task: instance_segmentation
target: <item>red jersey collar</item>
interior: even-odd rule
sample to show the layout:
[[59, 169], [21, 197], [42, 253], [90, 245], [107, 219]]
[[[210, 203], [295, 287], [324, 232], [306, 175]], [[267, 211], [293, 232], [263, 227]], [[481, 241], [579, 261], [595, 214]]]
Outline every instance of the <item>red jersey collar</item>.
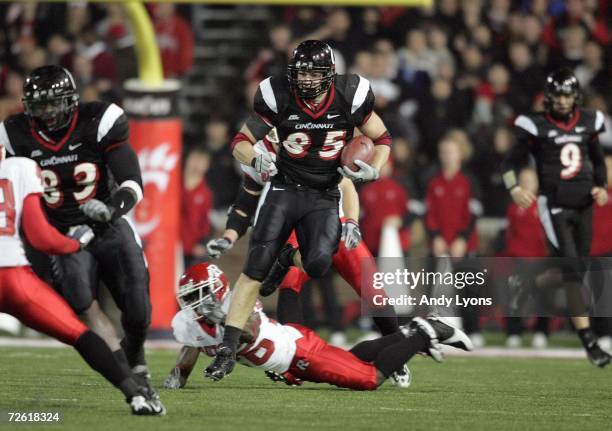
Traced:
[[574, 128], [580, 118], [580, 110], [576, 109], [567, 123], [557, 120], [548, 113], [546, 113], [546, 119], [551, 123], [557, 127], [567, 132]]
[[42, 133], [37, 126], [33, 119], [32, 122], [32, 127], [30, 127], [31, 134], [38, 143], [46, 148], [51, 150], [57, 152], [61, 150], [70, 137], [76, 126], [78, 118], [78, 109], [75, 109], [74, 113], [67, 131], [60, 141], [56, 142], [51, 138], [45, 134]]
[[311, 118], [316, 119], [320, 117], [327, 111], [334, 99], [335, 95], [335, 86], [331, 85], [330, 89], [328, 91], [325, 99], [319, 104], [317, 108], [313, 109], [306, 103], [294, 92], [294, 96], [297, 104], [301, 110], [310, 116]]

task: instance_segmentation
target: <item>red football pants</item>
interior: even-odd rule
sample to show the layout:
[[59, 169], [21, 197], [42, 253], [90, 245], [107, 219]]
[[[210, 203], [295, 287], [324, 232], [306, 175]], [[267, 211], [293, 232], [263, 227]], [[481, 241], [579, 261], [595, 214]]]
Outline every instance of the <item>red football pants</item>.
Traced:
[[63, 299], [50, 287], [37, 277], [29, 266], [0, 268], [0, 311], [12, 315], [29, 327], [53, 337], [69, 345], [74, 345], [78, 339], [88, 328], [81, 322]]
[[298, 330], [304, 336], [296, 341], [296, 352], [289, 371], [292, 375], [305, 381], [320, 383], [326, 383], [340, 387], [358, 390], [374, 390], [378, 387], [377, 380], [377, 369], [373, 364], [362, 361], [350, 352], [328, 344], [312, 330], [303, 326], [295, 324], [287, 324]]
[[[373, 295], [385, 295], [384, 290], [376, 290], [372, 288], [373, 275], [377, 270], [375, 259], [363, 241], [360, 242], [356, 248], [350, 250], [346, 248], [343, 241], [340, 241], [338, 250], [332, 259], [333, 266], [341, 276], [366, 303], [373, 304]], [[291, 289], [300, 294], [303, 284], [310, 279], [306, 273], [297, 267], [292, 266], [280, 285], [280, 288]], [[288, 241], [293, 247], [298, 247], [297, 239], [294, 231]]]

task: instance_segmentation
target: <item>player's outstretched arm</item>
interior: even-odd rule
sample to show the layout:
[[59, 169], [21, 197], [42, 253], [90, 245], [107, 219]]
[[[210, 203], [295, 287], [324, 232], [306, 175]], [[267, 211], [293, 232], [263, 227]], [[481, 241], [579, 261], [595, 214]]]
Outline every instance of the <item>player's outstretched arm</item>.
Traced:
[[608, 199], [607, 186], [609, 179], [607, 176], [607, 170], [603, 153], [602, 146], [600, 145], [598, 135], [594, 135], [589, 143], [589, 156], [593, 165], [595, 187], [591, 190], [591, 194], [597, 205], [602, 206], [606, 204]]
[[343, 178], [339, 185], [342, 193], [342, 206], [345, 219], [342, 225], [342, 232], [341, 239], [344, 243], [346, 248], [350, 250], [357, 247], [362, 238], [358, 223], [359, 217], [359, 198], [353, 182], [347, 178]]
[[39, 194], [30, 194], [25, 199], [23, 205], [23, 212], [21, 218], [21, 224], [25, 235], [27, 239], [33, 247], [47, 254], [62, 255], [73, 253], [81, 250], [81, 244], [79, 240], [67, 237], [58, 232], [54, 227], [49, 224], [41, 206]]
[[536, 198], [535, 194], [521, 188], [518, 183], [518, 171], [528, 163], [529, 149], [528, 138], [522, 130], [518, 130], [516, 142], [506, 157], [502, 162], [501, 166], [503, 175], [503, 180], [506, 188], [510, 193], [512, 198], [517, 205], [522, 208], [528, 208]]
[[257, 206], [262, 187], [252, 181], [247, 186], [243, 186], [236, 199], [230, 208], [225, 230], [222, 237], [211, 240], [207, 244], [208, 255], [212, 258], [217, 258], [231, 249], [236, 241], [242, 237], [247, 231], [252, 222]]
[[164, 381], [164, 388], [169, 389], [179, 389], [185, 386], [189, 376], [193, 369], [199, 357], [199, 348], [183, 345], [177, 358], [176, 364]]

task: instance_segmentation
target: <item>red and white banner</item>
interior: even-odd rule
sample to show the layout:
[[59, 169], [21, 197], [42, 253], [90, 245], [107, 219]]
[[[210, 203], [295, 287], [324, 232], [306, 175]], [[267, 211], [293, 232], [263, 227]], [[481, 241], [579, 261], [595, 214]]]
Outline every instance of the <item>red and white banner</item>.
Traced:
[[182, 128], [180, 119], [176, 116], [175, 103], [176, 91], [132, 91], [126, 86], [128, 93], [124, 105], [130, 119], [130, 141], [137, 153], [141, 167], [144, 190], [144, 198], [131, 214], [137, 231], [141, 236], [150, 274], [150, 288], [152, 307], [152, 321], [150, 329], [154, 332], [170, 331], [172, 319], [177, 310], [175, 291], [179, 271], [176, 252], [180, 242], [179, 232], [180, 216], [180, 177], [182, 141]]

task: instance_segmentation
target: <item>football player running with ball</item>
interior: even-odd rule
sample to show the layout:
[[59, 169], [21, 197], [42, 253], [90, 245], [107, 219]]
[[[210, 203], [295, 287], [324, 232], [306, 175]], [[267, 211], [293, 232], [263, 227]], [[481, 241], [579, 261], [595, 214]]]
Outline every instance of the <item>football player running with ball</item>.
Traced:
[[[149, 384], [149, 375], [144, 356], [144, 343], [150, 322], [149, 275], [139, 238], [125, 215], [143, 198], [141, 173], [137, 157], [128, 141], [128, 122], [123, 110], [118, 105], [99, 102], [79, 103], [79, 97], [72, 75], [62, 67], [51, 65], [34, 69], [25, 81], [23, 94], [24, 113], [8, 117], [0, 126], [0, 143], [5, 146], [9, 154], [33, 159], [40, 168], [45, 189], [43, 195], [46, 213], [52, 225], [65, 234], [72, 226], [83, 224], [91, 226], [97, 236], [88, 249], [71, 255], [52, 257], [54, 286], [84, 322], [106, 340], [120, 362], [127, 363], [144, 384]], [[98, 279], [105, 283], [122, 313], [121, 320], [125, 337], [120, 343], [112, 324], [97, 303]]]
[[537, 197], [538, 214], [543, 225], [552, 256], [563, 258], [560, 265], [571, 318], [591, 362], [600, 367], [604, 367], [610, 363], [611, 357], [598, 346], [596, 335], [591, 328], [587, 308], [580, 294], [580, 289], [587, 266], [585, 259], [589, 255], [592, 237], [592, 203], [602, 206], [607, 202], [607, 173], [598, 135], [604, 131], [604, 116], [601, 112], [579, 108], [580, 91], [578, 80], [570, 69], [560, 69], [548, 75], [545, 86], [545, 112], [517, 116], [515, 123], [516, 143], [502, 166], [504, 182], [516, 204], [522, 208], [528, 208], [536, 198], [532, 193], [521, 188], [517, 180], [519, 170], [527, 163], [529, 153], [535, 158], [541, 194]]
[[[366, 304], [373, 304], [373, 295], [378, 292], [371, 287], [372, 274], [378, 271], [375, 260], [362, 239], [357, 221], [359, 217], [359, 198], [353, 182], [344, 177], [338, 185], [342, 196], [339, 210], [342, 226], [342, 233], [337, 252], [333, 255], [332, 262], [334, 267]], [[230, 250], [236, 241], [244, 235], [253, 222], [257, 205], [263, 190], [270, 185], [250, 166], [241, 165], [244, 176], [243, 187], [230, 209], [225, 230], [222, 237], [210, 240], [206, 246], [210, 258], [216, 258]], [[301, 309], [300, 294], [303, 285], [309, 278], [302, 268], [293, 266], [279, 283], [280, 287], [277, 306], [277, 318], [280, 323], [295, 323], [302, 324], [304, 320]], [[373, 320], [383, 336], [399, 331], [397, 317], [392, 306], [377, 307]], [[266, 137], [255, 144], [254, 148], [258, 153], [269, 152], [275, 153], [278, 146], [275, 128]], [[392, 374], [391, 378], [396, 386], [407, 388], [410, 384], [410, 371], [406, 365], [403, 370]], [[290, 236], [287, 246], [297, 248], [297, 242], [295, 231]], [[267, 296], [260, 290], [261, 296]], [[370, 280], [369, 284], [363, 281]], [[300, 254], [298, 249], [296, 256]]]
[[[226, 324], [224, 339], [215, 360], [207, 369], [208, 377], [218, 381], [232, 371], [241, 334], [256, 301], [261, 284], [278, 258], [284, 269], [299, 263], [310, 277], [318, 278], [324, 275], [329, 269], [341, 235], [341, 226], [338, 213], [339, 193], [337, 186], [343, 174], [355, 181], [372, 181], [379, 177], [378, 171], [387, 160], [390, 150], [391, 138], [379, 116], [373, 111], [374, 97], [368, 80], [357, 75], [335, 75], [334, 53], [326, 43], [310, 40], [301, 43], [294, 51], [286, 76], [272, 76], [261, 82], [255, 96], [254, 105], [255, 114], [251, 116], [233, 140], [233, 154], [238, 161], [271, 178], [271, 185], [262, 197], [243, 272], [237, 282]], [[339, 165], [339, 158], [344, 144], [352, 139], [355, 126], [375, 143], [375, 153], [370, 165], [357, 160], [358, 172]], [[269, 153], [257, 154], [252, 146], [274, 127], [276, 127], [280, 144], [278, 158]], [[283, 248], [293, 229], [296, 230], [301, 262], [295, 262], [296, 248]]]
[[[339, 387], [357, 390], [375, 390], [394, 372], [401, 370], [404, 364], [419, 352], [429, 355], [438, 362], [443, 360], [440, 344], [452, 346], [469, 352], [473, 347], [466, 334], [437, 317], [422, 318], [418, 317], [395, 333], [373, 340], [359, 343], [349, 351], [328, 344], [312, 330], [297, 324], [282, 325], [266, 316], [257, 302], [249, 313], [245, 327], [240, 334], [237, 352], [238, 361], [244, 365], [264, 369], [269, 377], [293, 385], [306, 381], [331, 384]], [[177, 296], [181, 309], [174, 317], [172, 324], [176, 340], [183, 345], [176, 364], [165, 381], [164, 387], [174, 389], [183, 388], [196, 363], [200, 352], [213, 356], [219, 354], [226, 329], [225, 322], [227, 312], [237, 291], [230, 292], [228, 281], [219, 267], [209, 263], [202, 263], [189, 268], [180, 280]]]

